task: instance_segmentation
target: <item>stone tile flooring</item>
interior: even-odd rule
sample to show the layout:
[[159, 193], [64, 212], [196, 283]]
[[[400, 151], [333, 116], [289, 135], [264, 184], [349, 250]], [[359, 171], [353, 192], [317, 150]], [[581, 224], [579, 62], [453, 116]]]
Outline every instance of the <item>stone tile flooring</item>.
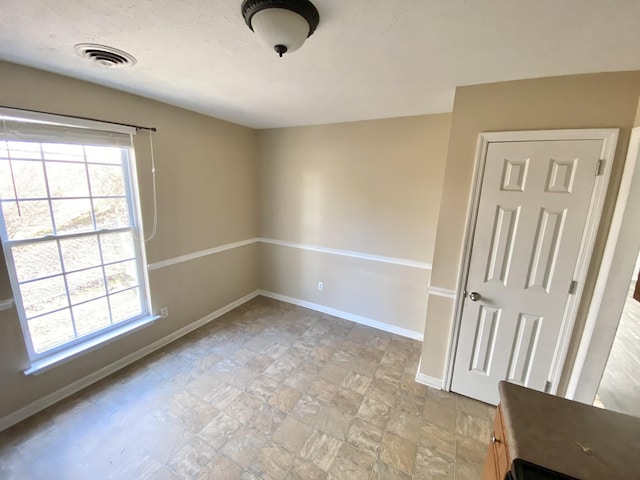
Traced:
[[414, 382], [421, 347], [418, 342], [260, 296], [206, 326], [53, 407], [0, 434], [0, 478], [7, 480], [143, 479], [340, 480], [479, 479], [495, 408], [461, 396], [428, 388]]

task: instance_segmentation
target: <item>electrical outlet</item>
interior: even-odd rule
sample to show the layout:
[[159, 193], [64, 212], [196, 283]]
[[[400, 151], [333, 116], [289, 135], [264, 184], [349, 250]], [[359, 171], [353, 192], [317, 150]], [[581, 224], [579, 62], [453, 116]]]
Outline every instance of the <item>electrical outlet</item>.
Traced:
[[161, 309], [160, 307], [160, 312], [161, 318], [166, 319], [169, 315], [168, 308], [166, 307], [162, 307]]
[[318, 282], [317, 288], [319, 291], [323, 291], [324, 287], [324, 285], [322, 281]]

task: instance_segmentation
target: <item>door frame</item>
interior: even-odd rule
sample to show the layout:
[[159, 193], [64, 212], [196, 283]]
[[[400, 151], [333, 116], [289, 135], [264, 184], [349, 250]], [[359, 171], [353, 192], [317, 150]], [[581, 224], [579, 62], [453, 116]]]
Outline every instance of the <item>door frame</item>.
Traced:
[[549, 392], [556, 395], [560, 378], [568, 350], [577, 312], [581, 299], [602, 212], [611, 173], [619, 133], [619, 129], [573, 129], [489, 132], [480, 133], [478, 137], [472, 184], [468, 206], [462, 255], [459, 267], [453, 316], [453, 323], [449, 338], [449, 345], [446, 363], [444, 389], [450, 391], [451, 387], [464, 301], [464, 294], [468, 276], [479, 205], [488, 149], [491, 143], [504, 142], [582, 140], [603, 140], [601, 158], [604, 162], [601, 175], [597, 176], [587, 216], [587, 222], [584, 230], [574, 276], [578, 281], [577, 291], [570, 298], [566, 308], [558, 344], [553, 356]]
[[[636, 208], [627, 209], [627, 205], [635, 205], [640, 197], [640, 127], [634, 127], [632, 131], [613, 216], [585, 325], [567, 390], [567, 397], [585, 403], [592, 404], [598, 390], [616, 334], [640, 247], [640, 210]], [[633, 265], [628, 261], [633, 257]]]

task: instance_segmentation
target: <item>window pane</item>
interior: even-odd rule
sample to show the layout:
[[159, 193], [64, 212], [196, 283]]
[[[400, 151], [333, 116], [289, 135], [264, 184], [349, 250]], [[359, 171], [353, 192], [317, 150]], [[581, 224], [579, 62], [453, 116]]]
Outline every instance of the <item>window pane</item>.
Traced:
[[129, 290], [114, 294], [109, 296], [109, 301], [111, 306], [111, 310], [114, 323], [133, 317], [142, 313], [139, 296], [139, 288]]
[[105, 234], [100, 234], [100, 241], [102, 249], [103, 259], [104, 263], [109, 263], [132, 259], [135, 257], [135, 252], [133, 240], [133, 236], [131, 232], [121, 232], [123, 233]]
[[71, 239], [60, 240], [60, 243], [64, 267], [66, 272], [100, 265], [100, 255], [97, 236], [95, 234]]
[[97, 228], [99, 229], [120, 228], [130, 226], [129, 212], [127, 202], [125, 198], [117, 198], [113, 199], [95, 199], [94, 204]]
[[31, 238], [37, 238], [52, 234], [53, 232], [50, 216], [48, 201], [18, 201], [19, 209], [15, 201], [2, 201], [2, 209], [9, 240], [17, 240]]
[[16, 198], [12, 183], [11, 168], [13, 171], [13, 180], [15, 184], [17, 194], [19, 199], [36, 198], [46, 198], [47, 194], [43, 169], [42, 162], [36, 161], [29, 161], [13, 160], [10, 162], [6, 160], [1, 160], [2, 168], [1, 173], [3, 177], [1, 194], [3, 199], [11, 199]]
[[28, 245], [20, 245], [12, 248], [13, 259], [18, 279], [21, 282], [58, 274], [62, 272], [56, 241], [44, 242]]
[[[137, 247], [136, 212], [130, 202], [133, 196], [128, 179], [130, 147], [96, 146], [81, 145], [83, 136], [66, 137], [65, 129], [48, 129], [47, 125], [39, 125], [37, 129], [26, 127], [23, 134], [28, 134], [27, 141], [0, 141], [0, 223], [6, 226], [9, 241], [21, 241], [7, 244], [11, 251], [8, 256], [17, 281], [16, 302], [25, 331], [37, 357], [65, 347], [79, 337], [98, 334], [113, 323], [140, 317], [147, 313], [146, 291]], [[115, 228], [124, 231], [116, 233], [97, 233], [96, 229], [108, 231]], [[41, 131], [43, 143], [30, 141]]]
[[46, 168], [50, 194], [51, 198], [70, 197], [89, 197], [89, 192], [86, 173], [86, 166], [82, 164], [55, 162], [46, 162]]
[[52, 278], [21, 284], [20, 289], [22, 296], [22, 300], [26, 315], [29, 318], [68, 306], [68, 302], [64, 283], [62, 275]]
[[65, 309], [57, 312], [30, 320], [28, 322], [29, 329], [35, 352], [38, 353], [73, 339], [74, 335], [73, 327], [69, 310]]
[[81, 232], [94, 230], [91, 212], [91, 203], [89, 199], [75, 199], [71, 200], [52, 200], [52, 205], [57, 232], [59, 234]]
[[122, 166], [99, 165], [88, 165], [90, 177], [92, 196], [125, 196], [125, 191], [123, 171]]
[[72, 304], [76, 304], [102, 296], [106, 296], [102, 268], [98, 267], [69, 274], [67, 274], [67, 283]]
[[122, 164], [122, 149], [110, 147], [92, 146], [85, 146], [85, 150], [87, 162], [91, 162], [115, 164]]
[[135, 261], [129, 261], [106, 266], [105, 269], [108, 290], [110, 293], [121, 290], [137, 286], [138, 282], [137, 270]]
[[108, 303], [106, 298], [102, 298], [73, 307], [73, 313], [77, 332], [79, 336], [87, 334], [110, 325], [109, 313], [108, 308]]
[[61, 144], [53, 143], [55, 144], [42, 144], [43, 158], [50, 160], [58, 160], [76, 162], [84, 162], [84, 157], [83, 148], [81, 145]]
[[[7, 160], [0, 159], [0, 199], [11, 199], [15, 198], [12, 179], [11, 176], [11, 172], [9, 164]], [[1, 149], [5, 142], [0, 142], [0, 156], [1, 154]]]
[[9, 148], [9, 152], [12, 159], [41, 159], [40, 143], [25, 142], [21, 142], [9, 141], [8, 144]]

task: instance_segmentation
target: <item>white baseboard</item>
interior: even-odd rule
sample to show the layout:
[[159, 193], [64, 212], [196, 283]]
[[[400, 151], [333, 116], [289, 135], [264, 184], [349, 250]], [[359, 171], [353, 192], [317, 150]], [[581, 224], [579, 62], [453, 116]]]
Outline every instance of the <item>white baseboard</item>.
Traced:
[[299, 299], [260, 289], [259, 294], [267, 297], [307, 308], [357, 323], [375, 328], [380, 330], [421, 341], [423, 341], [424, 336], [423, 333], [403, 328], [357, 315]]
[[0, 418], [0, 431], [5, 429], [35, 414], [119, 370], [210, 322], [259, 295], [260, 291], [255, 291], [243, 297], [174, 332], [167, 336], [100, 369], [95, 372], [80, 379], [15, 411], [10, 414]]
[[[317, 304], [263, 290], [257, 290], [233, 302], [184, 327], [163, 338], [104, 367], [88, 375], [5, 416], [0, 419], [0, 431], [4, 430], [100, 380], [193, 331], [252, 299], [260, 295], [307, 308], [384, 331], [421, 341], [423, 340], [423, 333], [407, 329]], [[442, 381], [419, 373], [415, 381], [436, 388], [442, 389]]]
[[415, 380], [418, 383], [434, 388], [441, 390], [443, 389], [443, 380], [437, 378], [431, 377], [421, 373], [417, 373]]

